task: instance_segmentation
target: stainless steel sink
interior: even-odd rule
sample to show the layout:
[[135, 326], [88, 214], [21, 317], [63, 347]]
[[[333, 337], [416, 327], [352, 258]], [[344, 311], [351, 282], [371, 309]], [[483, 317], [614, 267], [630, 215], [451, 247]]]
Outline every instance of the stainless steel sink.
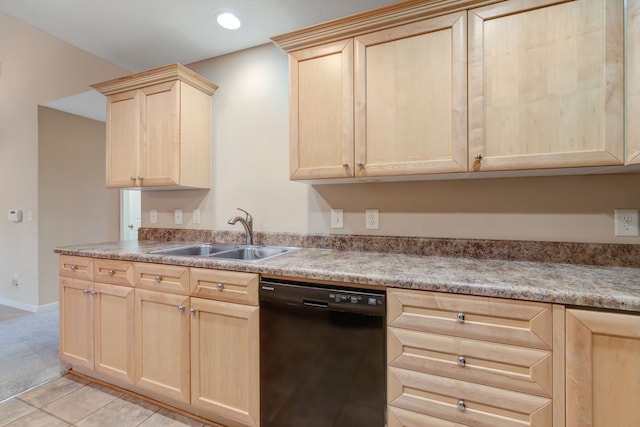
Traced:
[[246, 261], [252, 261], [252, 262], [264, 260], [289, 253], [297, 250], [300, 248], [290, 247], [260, 246], [242, 246], [235, 249], [217, 253], [211, 255], [211, 258], [222, 259], [226, 259]]
[[198, 257], [209, 257], [217, 259], [223, 259], [254, 262], [260, 261], [289, 253], [300, 249], [295, 247], [261, 246], [226, 244], [207, 243], [205, 244], [194, 244], [152, 251], [151, 250], [150, 254]]
[[204, 256], [206, 257], [216, 253], [237, 248], [239, 245], [229, 244], [222, 244], [209, 243], [205, 244], [195, 244], [171, 248], [157, 250], [149, 252], [152, 254], [186, 256]]

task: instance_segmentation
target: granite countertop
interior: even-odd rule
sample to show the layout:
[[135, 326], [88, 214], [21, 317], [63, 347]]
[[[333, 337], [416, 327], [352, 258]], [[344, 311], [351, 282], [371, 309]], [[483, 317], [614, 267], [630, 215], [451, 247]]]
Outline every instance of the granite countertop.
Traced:
[[169, 264], [259, 273], [268, 276], [284, 276], [296, 279], [331, 281], [362, 285], [369, 287], [393, 287], [547, 302], [580, 306], [640, 312], [640, 268], [595, 266], [519, 261], [508, 261], [398, 254], [392, 253], [347, 251], [305, 248], [282, 256], [253, 263], [247, 262], [206, 258], [149, 254], [152, 250], [185, 245], [189, 242], [132, 241], [114, 242], [71, 246], [55, 248], [55, 252], [61, 254], [120, 260]]

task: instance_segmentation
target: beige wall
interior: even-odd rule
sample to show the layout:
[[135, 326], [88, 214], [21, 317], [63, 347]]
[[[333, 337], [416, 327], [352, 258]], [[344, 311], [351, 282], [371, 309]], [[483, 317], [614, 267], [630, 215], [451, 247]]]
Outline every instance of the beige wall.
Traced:
[[[25, 308], [33, 309], [39, 305], [38, 242], [38, 105], [52, 100], [88, 90], [90, 84], [126, 74], [124, 70], [22, 23], [7, 15], [0, 13], [0, 231], [0, 303], [14, 303]], [[9, 223], [6, 214], [9, 209], [21, 209], [25, 214], [32, 210], [33, 222]], [[15, 273], [19, 278], [19, 287], [10, 287], [10, 282]]]
[[38, 108], [38, 212], [39, 306], [58, 301], [58, 258], [52, 251], [57, 246], [119, 240], [120, 206], [120, 190], [105, 188], [105, 123], [43, 107]]
[[[216, 229], [242, 229], [226, 223], [238, 206], [249, 210], [254, 216], [256, 230], [307, 233], [344, 233], [436, 237], [596, 242], [640, 243], [640, 238], [614, 237], [613, 213], [615, 208], [640, 208], [640, 174], [484, 179], [358, 184], [310, 185], [288, 181], [288, 64], [286, 54], [269, 44], [259, 47], [189, 65], [193, 69], [220, 86], [213, 98], [213, 185], [211, 191], [142, 192], [143, 226]], [[366, 230], [364, 226], [364, 211], [368, 208], [380, 208], [380, 231]], [[344, 208], [344, 230], [334, 230], [329, 227], [331, 208]], [[176, 226], [173, 221], [173, 209], [184, 210], [184, 225]], [[191, 224], [193, 208], [201, 208], [201, 225]], [[159, 222], [156, 226], [149, 223], [149, 209], [158, 209]]]

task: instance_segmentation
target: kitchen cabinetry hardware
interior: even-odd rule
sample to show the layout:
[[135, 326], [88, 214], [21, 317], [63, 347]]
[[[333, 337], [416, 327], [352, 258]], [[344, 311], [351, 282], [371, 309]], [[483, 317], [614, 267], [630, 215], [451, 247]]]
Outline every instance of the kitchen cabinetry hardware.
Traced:
[[88, 289], [82, 289], [82, 293], [85, 294], [90, 294], [91, 291]]
[[156, 283], [160, 283], [162, 281], [163, 277], [160, 275], [156, 275], [154, 279]]
[[465, 356], [461, 355], [459, 355], [457, 361], [458, 361], [458, 365], [462, 367], [466, 367], [466, 360]]
[[481, 161], [483, 157], [482, 154], [478, 153], [477, 153], [474, 158], [476, 159], [474, 160]]
[[464, 323], [466, 318], [465, 313], [461, 312], [460, 311], [457, 315], [457, 320], [462, 323]]
[[110, 269], [109, 269], [107, 273], [109, 276], [113, 276], [115, 274], [114, 270]]
[[94, 290], [92, 290], [91, 292], [90, 290], [90, 295], [94, 296], [98, 294], [98, 291]]
[[349, 163], [345, 162], [342, 164], [343, 168], [347, 169], [348, 167], [349, 169]]
[[219, 291], [222, 291], [224, 288], [224, 284], [222, 283], [218, 283], [216, 287]]
[[72, 265], [69, 267], [71, 271], [75, 272], [77, 269], [78, 268], [77, 265]]
[[364, 165], [363, 162], [357, 162], [356, 164], [358, 167], [362, 169], [363, 167], [364, 169]]
[[457, 408], [461, 411], [465, 411], [466, 409], [466, 404], [464, 400], [461, 399], [457, 401]]
[[195, 308], [191, 308], [189, 311], [190, 314], [195, 315], [197, 313], [197, 309]]
[[183, 312], [185, 310], [185, 306], [184, 305], [180, 305], [177, 307], [178, 311]]

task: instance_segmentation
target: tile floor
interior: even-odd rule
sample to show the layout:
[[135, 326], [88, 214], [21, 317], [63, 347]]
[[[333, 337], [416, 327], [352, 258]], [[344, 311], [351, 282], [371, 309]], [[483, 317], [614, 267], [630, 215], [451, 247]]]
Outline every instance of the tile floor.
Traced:
[[111, 426], [126, 427], [130, 426], [149, 427], [168, 427], [191, 426], [203, 427], [208, 425], [175, 413], [134, 396], [73, 375], [66, 375], [5, 401], [0, 404], [0, 426], [19, 427], [56, 427], [60, 426], [97, 427]]

